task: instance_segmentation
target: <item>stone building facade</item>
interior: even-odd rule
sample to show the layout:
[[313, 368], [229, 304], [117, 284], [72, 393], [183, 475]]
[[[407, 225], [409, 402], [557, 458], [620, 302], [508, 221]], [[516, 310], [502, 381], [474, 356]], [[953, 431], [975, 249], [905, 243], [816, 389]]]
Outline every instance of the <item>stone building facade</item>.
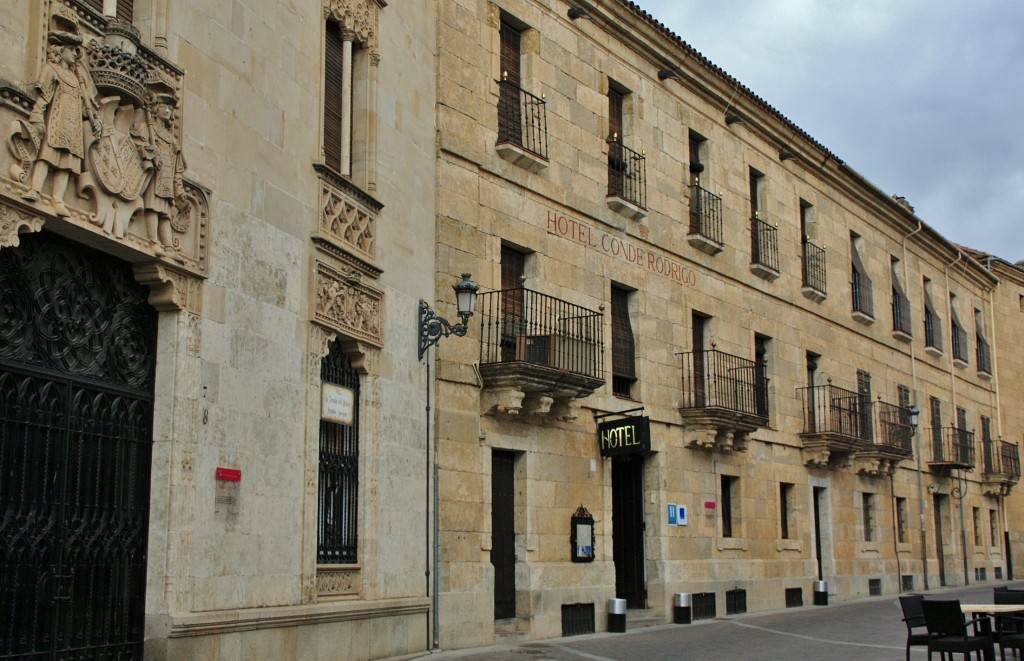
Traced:
[[429, 549], [425, 449], [427, 376], [413, 339], [418, 300], [432, 297], [435, 186], [433, 4], [356, 0], [222, 2], [154, 0], [16, 0], [0, 5], [0, 123], [5, 135], [0, 157], [0, 391], [3, 547], [0, 656], [37, 657], [72, 648], [127, 659], [368, 659], [407, 655], [428, 648], [430, 597], [424, 575]]
[[606, 600], [624, 598], [631, 617], [671, 620], [675, 594], [690, 595], [697, 617], [1007, 578], [1013, 557], [1020, 568], [1020, 517], [1014, 514], [1022, 427], [1011, 393], [1019, 393], [1020, 270], [1003, 262], [985, 263], [924, 224], [906, 201], [882, 192], [837, 156], [634, 4], [618, 0], [558, 2], [468, 0], [438, 3], [438, 86], [437, 295], [450, 297], [451, 273], [472, 271], [482, 290], [468, 340], [446, 343], [436, 351], [436, 446], [439, 465], [439, 644], [454, 648], [604, 629]]

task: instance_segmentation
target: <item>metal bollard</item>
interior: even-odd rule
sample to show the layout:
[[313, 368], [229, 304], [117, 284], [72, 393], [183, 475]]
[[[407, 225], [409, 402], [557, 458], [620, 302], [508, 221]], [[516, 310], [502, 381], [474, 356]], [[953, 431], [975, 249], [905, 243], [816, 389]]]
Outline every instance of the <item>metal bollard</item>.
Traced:
[[609, 633], [622, 633], [626, 631], [626, 611], [627, 607], [625, 599], [613, 598], [608, 600], [607, 604], [608, 620], [608, 625], [607, 629]]
[[691, 593], [674, 593], [673, 623], [678, 624], [688, 624], [692, 622]]
[[817, 606], [828, 606], [828, 586], [826, 581], [820, 580], [814, 582], [813, 595], [813, 603]]

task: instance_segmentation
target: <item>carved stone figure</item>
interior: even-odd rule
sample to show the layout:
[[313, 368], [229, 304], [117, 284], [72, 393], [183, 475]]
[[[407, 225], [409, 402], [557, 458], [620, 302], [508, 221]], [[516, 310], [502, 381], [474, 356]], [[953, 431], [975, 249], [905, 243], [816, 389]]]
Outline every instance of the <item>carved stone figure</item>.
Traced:
[[40, 80], [36, 86], [36, 100], [27, 125], [29, 137], [38, 150], [31, 170], [30, 189], [21, 196], [31, 202], [38, 199], [44, 182], [52, 171], [51, 194], [55, 213], [66, 218], [70, 213], [63, 201], [71, 174], [81, 175], [88, 135], [83, 120], [89, 120], [93, 131], [98, 133], [102, 128], [98, 113], [97, 92], [90, 75], [81, 60], [81, 37], [77, 34], [61, 31], [52, 31], [48, 38], [47, 62]]
[[172, 248], [171, 225], [177, 214], [188, 214], [188, 204], [183, 183], [183, 176], [186, 166], [178, 140], [173, 129], [174, 111], [178, 102], [172, 94], [156, 93], [146, 108], [147, 154], [152, 160], [154, 172], [144, 196], [146, 225], [149, 239], [154, 242], [156, 254], [163, 254], [165, 248]]

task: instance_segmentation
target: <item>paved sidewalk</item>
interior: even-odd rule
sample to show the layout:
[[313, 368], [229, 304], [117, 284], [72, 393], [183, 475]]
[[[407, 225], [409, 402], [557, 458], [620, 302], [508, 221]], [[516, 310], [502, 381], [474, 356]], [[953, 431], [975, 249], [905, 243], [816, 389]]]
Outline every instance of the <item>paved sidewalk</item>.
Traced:
[[[733, 661], [747, 659], [797, 659], [803, 661], [902, 661], [905, 657], [906, 632], [896, 594], [818, 607], [812, 606], [699, 621], [689, 625], [668, 624], [631, 630], [620, 634], [603, 633], [464, 650], [437, 651], [420, 655], [423, 661], [459, 660], [464, 661], [672, 661], [680, 659], [707, 661]], [[927, 595], [937, 598], [955, 598], [965, 602], [991, 602], [992, 587], [1007, 584], [1001, 581], [983, 583], [966, 587], [930, 591]], [[911, 658], [921, 660], [928, 658], [924, 648], [913, 648]]]

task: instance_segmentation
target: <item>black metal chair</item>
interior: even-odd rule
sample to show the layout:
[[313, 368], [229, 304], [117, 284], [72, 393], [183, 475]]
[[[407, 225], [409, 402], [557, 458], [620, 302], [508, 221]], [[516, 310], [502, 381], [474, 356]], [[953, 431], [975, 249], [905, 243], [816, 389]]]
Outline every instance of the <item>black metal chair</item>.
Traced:
[[931, 661], [933, 652], [939, 652], [944, 660], [947, 654], [963, 653], [964, 661], [969, 661], [970, 652], [975, 652], [977, 658], [981, 660], [981, 654], [988, 650], [987, 658], [994, 658], [994, 646], [990, 636], [971, 634], [968, 627], [985, 620], [987, 625], [987, 617], [979, 618], [967, 621], [961, 609], [959, 600], [923, 600], [921, 604], [929, 636], [927, 643], [929, 661]]
[[[1014, 650], [1014, 654], [1015, 658], [1020, 658], [1022, 650], [1024, 652], [1024, 633], [1001, 633], [999, 637], [1000, 653], [1002, 661], [1006, 661], [1006, 651], [1009, 649]], [[1006, 619], [1018, 619], [1010, 616]]]
[[1024, 591], [1001, 589], [993, 589], [993, 603], [1000, 605], [1021, 605], [1021, 612], [1013, 615], [996, 615], [993, 631], [993, 639], [1001, 644], [1004, 636], [1015, 634], [1024, 634], [1024, 621], [1022, 617], [1024, 613]]
[[927, 631], [914, 631], [914, 629], [926, 627], [925, 619], [921, 604], [924, 599], [923, 595], [907, 595], [899, 597], [903, 616], [902, 620], [907, 628], [906, 655], [906, 661], [910, 661], [911, 646], [926, 646], [930, 637]]

